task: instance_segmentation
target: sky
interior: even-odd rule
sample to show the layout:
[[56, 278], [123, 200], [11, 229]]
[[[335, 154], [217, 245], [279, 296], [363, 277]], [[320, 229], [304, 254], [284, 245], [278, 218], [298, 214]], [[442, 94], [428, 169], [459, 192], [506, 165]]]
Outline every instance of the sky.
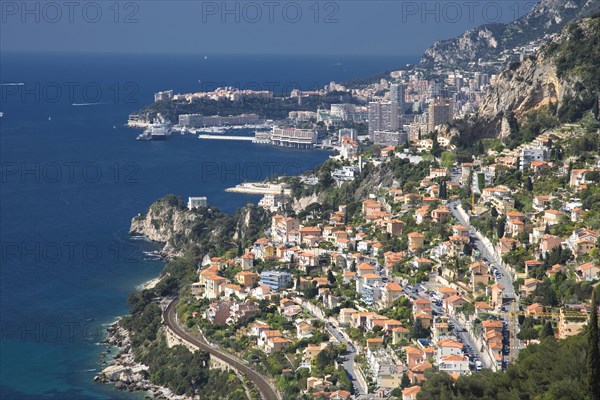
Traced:
[[535, 2], [514, 0], [495, 1], [485, 0], [444, 1], [380, 0], [305, 0], [179, 1], [151, 0], [133, 1], [99, 0], [93, 1], [69, 0], [17, 1], [1, 0], [0, 5], [0, 51], [91, 52], [228, 54], [316, 54], [353, 55], [419, 55], [436, 40], [454, 37], [468, 29], [485, 23], [508, 22], [526, 14]]

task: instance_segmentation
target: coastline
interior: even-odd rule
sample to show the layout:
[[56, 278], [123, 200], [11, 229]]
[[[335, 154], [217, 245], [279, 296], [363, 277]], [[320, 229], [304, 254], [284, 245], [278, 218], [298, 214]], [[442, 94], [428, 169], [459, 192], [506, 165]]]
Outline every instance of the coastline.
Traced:
[[158, 276], [158, 277], [150, 279], [147, 281], [143, 283], [136, 286], [135, 289], [137, 291], [147, 290], [152, 289], [159, 283], [162, 278], [162, 276]]
[[[10, 310], [14, 308], [25, 315], [35, 315], [35, 318], [48, 320], [52, 320], [53, 314], [56, 311], [54, 307], [50, 307], [51, 302], [57, 301], [70, 307], [64, 309], [70, 321], [80, 317], [79, 314], [82, 307], [89, 308], [93, 307], [102, 301], [102, 307], [98, 307], [97, 316], [95, 310], [93, 315], [97, 320], [105, 320], [111, 323], [120, 315], [124, 315], [127, 311], [123, 309], [128, 294], [135, 291], [134, 287], [148, 278], [135, 279], [135, 273], [145, 276], [150, 277], [158, 274], [152, 271], [149, 275], [143, 268], [143, 266], [136, 268], [128, 268], [126, 273], [123, 274], [123, 281], [118, 281], [114, 280], [114, 271], [123, 272], [127, 267], [126, 260], [121, 263], [111, 262], [110, 269], [102, 269], [97, 272], [102, 273], [106, 273], [112, 279], [100, 279], [98, 285], [93, 287], [87, 287], [87, 285], [76, 285], [76, 280], [86, 279], [82, 282], [90, 282], [90, 273], [80, 274], [74, 273], [66, 279], [60, 274], [70, 274], [72, 268], [57, 268], [56, 274], [51, 274], [55, 282], [49, 279], [37, 280], [31, 284], [31, 289], [45, 291], [48, 285], [48, 297], [44, 300], [49, 305], [43, 304], [38, 307], [32, 302], [25, 302], [22, 304], [17, 304], [21, 294], [26, 294], [24, 290], [17, 295], [13, 295], [19, 286], [15, 285], [9, 288], [7, 295], [10, 299], [10, 304], [8, 300], [3, 309]], [[4, 139], [10, 140], [12, 145], [7, 147], [20, 150], [10, 155], [16, 159], [21, 156], [21, 149], [24, 149], [22, 153], [32, 151], [38, 147], [42, 147], [44, 151], [40, 152], [39, 160], [45, 163], [51, 163], [55, 161], [64, 162], [62, 161], [70, 162], [80, 160], [101, 160], [95, 158], [95, 153], [101, 151], [107, 151], [125, 145], [134, 138], [122, 135], [120, 130], [112, 130], [113, 124], [118, 128], [123, 125], [116, 121], [112, 120], [112, 116], [105, 112], [106, 106], [98, 107], [79, 107], [76, 111], [81, 118], [69, 119], [69, 123], [73, 123], [73, 132], [69, 129], [56, 129], [58, 124], [67, 120], [54, 115], [52, 117], [52, 124], [47, 121], [48, 113], [41, 109], [41, 105], [36, 102], [36, 106], [40, 106], [32, 115], [38, 112], [46, 117], [40, 122], [32, 118], [31, 126], [37, 133], [38, 129], [42, 130], [51, 124], [53, 131], [55, 128], [58, 136], [52, 135], [14, 135]], [[86, 184], [84, 189], [89, 189], [89, 192], [82, 192], [81, 196], [89, 196], [93, 203], [103, 207], [102, 212], [110, 211], [110, 215], [103, 224], [98, 224], [99, 228], [95, 227], [89, 231], [85, 229], [86, 239], [97, 243], [101, 243], [103, 249], [114, 243], [109, 243], [99, 242], [106, 236], [110, 239], [115, 227], [119, 227], [120, 221], [133, 216], [132, 212], [128, 210], [125, 214], [122, 210], [131, 206], [131, 201], [127, 198], [126, 193], [131, 185], [120, 184], [114, 185], [114, 189], [97, 192], [102, 192], [103, 196], [93, 197], [91, 195], [96, 193], [99, 184]], [[50, 243], [62, 234], [62, 229], [65, 229], [65, 238], [72, 239], [69, 232], [74, 230], [70, 226], [63, 227], [63, 224], [52, 224], [55, 214], [58, 218], [62, 216], [61, 212], [72, 212], [77, 211], [72, 208], [73, 202], [69, 197], [71, 191], [62, 193], [57, 193], [64, 197], [55, 199], [64, 207], [56, 207], [48, 221], [35, 221], [33, 222], [40, 225], [40, 229], [45, 236], [41, 236], [37, 239], [44, 242], [41, 243]], [[82, 379], [84, 383], [83, 389], [91, 389], [91, 391], [98, 391], [98, 388], [94, 389], [94, 385], [90, 384], [93, 377], [101, 371], [108, 364], [100, 365], [96, 363], [101, 359], [110, 364], [111, 357], [115, 355], [118, 349], [112, 349], [108, 356], [100, 358], [97, 353], [107, 351], [107, 346], [98, 346], [96, 342], [91, 350], [88, 342], [81, 345], [78, 344], [73, 346], [73, 352], [77, 352], [78, 357], [80, 353], [85, 355], [86, 361], [91, 360], [91, 365], [85, 367], [86, 369], [97, 368], [97, 371], [92, 373], [86, 372], [86, 374]], [[28, 370], [32, 377], [38, 377], [34, 374], [38, 368], [34, 365], [28, 365], [39, 356], [38, 362], [44, 364], [53, 362], [47, 358], [55, 357], [55, 353], [50, 351], [36, 354], [36, 358], [19, 356], [22, 359], [29, 358], [29, 360], [23, 360], [22, 365], [7, 365], [15, 371], [15, 376], [27, 374]], [[79, 143], [81, 130], [89, 133], [89, 141], [86, 137], [86, 143], [91, 145], [82, 146], [85, 150], [81, 153], [73, 154], [67, 153], [63, 154], [58, 151], [64, 149], [59, 144], [68, 142], [73, 139], [73, 143]], [[48, 193], [42, 190], [55, 187], [57, 185], [16, 185], [16, 187], [26, 195], [30, 189], [35, 189], [36, 193], [35, 199], [39, 199], [54, 200], [53, 192]], [[140, 148], [139, 143], [133, 142], [133, 144], [128, 150], [135, 149], [127, 152], [127, 157], [121, 155], [121, 153], [115, 153], [116, 160], [121, 161], [132, 161], [141, 165], [143, 158], [138, 158], [146, 155], [148, 149], [145, 148], [141, 151], [135, 151], [137, 147]], [[78, 389], [77, 384], [70, 381], [56, 381], [51, 380], [43, 381], [40, 379], [40, 383], [35, 382], [36, 386], [46, 390], [58, 390], [60, 384], [67, 388], [73, 388]], [[108, 67], [106, 71], [102, 71], [106, 76], [106, 81], [104, 75], [99, 76], [97, 71], [89, 71], [93, 72], [89, 77], [82, 76], [83, 81], [91, 81], [94, 79], [102, 79], [102, 82], [112, 82], [122, 79], [122, 75], [111, 75], [112, 70]], [[150, 186], [142, 186], [147, 184], [147, 180], [140, 179], [140, 183], [135, 185], [141, 189], [139, 190], [148, 192], [136, 193], [137, 200], [146, 198], [154, 201], [155, 195], [146, 195], [155, 189]], [[65, 363], [64, 368], [68, 373], [73, 375], [81, 372], [79, 365], [75, 363]], [[24, 390], [29, 385], [33, 386], [31, 382], [21, 382], [15, 379], [14, 386], [11, 381], [10, 390]], [[139, 60], [135, 60], [131, 69], [126, 65], [123, 72], [119, 67], [118, 74], [127, 74], [131, 71], [135, 72], [139, 65]], [[164, 177], [169, 174], [161, 172], [166, 169], [161, 169], [160, 176], [153, 176], [153, 182], [163, 183]], [[180, 81], [177, 85], [182, 86], [189, 82], [188, 77], [183, 70]], [[141, 88], [152, 85], [151, 82], [146, 85], [145, 76], [138, 76], [138, 82]], [[228, 200], [218, 204], [224, 209], [227, 207], [234, 208], [238, 208], [231, 205], [236, 203]], [[248, 77], [243, 76], [239, 79], [247, 81], [254, 78], [252, 70], [246, 73]], [[60, 59], [67, 67], [74, 64], [72, 58]], [[104, 301], [106, 296], [106, 291], [113, 289], [117, 294]], [[9, 117], [14, 121], [21, 122], [19, 114], [11, 114]], [[275, 75], [275, 79], [279, 81], [290, 81], [285, 75], [280, 76]], [[24, 220], [20, 221], [16, 220], [15, 228], [19, 228], [21, 223], [25, 224], [30, 222]], [[144, 178], [147, 168], [142, 168], [140, 174], [136, 178]], [[182, 186], [189, 185], [187, 180], [182, 179], [176, 184]], [[78, 268], [79, 272], [92, 267], [101, 266], [98, 263], [93, 265], [88, 263], [89, 268]], [[104, 339], [106, 326], [100, 326], [99, 330]], [[8, 220], [6, 221], [7, 233], [13, 233], [8, 229], [13, 227]], [[70, 80], [69, 75], [62, 77], [56, 77], [64, 82]], [[320, 78], [314, 77], [306, 78], [306, 82], [311, 82]], [[167, 58], [163, 66], [172, 64], [172, 60]], [[207, 79], [215, 80], [220, 79], [220, 75], [215, 77], [211, 75]], [[96, 234], [96, 229], [100, 230], [97, 236], [87, 236], [87, 234]], [[26, 345], [34, 350], [33, 345], [29, 340]], [[92, 289], [96, 290], [100, 293], [85, 293]], [[20, 205], [27, 206], [28, 202], [18, 201]], [[277, 71], [284, 71], [287, 69], [277, 66]], [[194, 70], [190, 76], [195, 77], [197, 73]], [[10, 271], [17, 271], [18, 269], [11, 266]], [[350, 77], [361, 74], [357, 72], [348, 76]], [[26, 79], [31, 79], [35, 80], [36, 76], [33, 75]], [[61, 71], [68, 72], [68, 68], [61, 68]], [[102, 182], [104, 182], [108, 175], [103, 175]], [[115, 199], [118, 201], [125, 199], [121, 202], [111, 203]], [[53, 59], [48, 58], [52, 64], [56, 61]], [[181, 175], [177, 170], [173, 175]], [[120, 394], [116, 393], [112, 397], [116, 398]], [[37, 60], [41, 63], [46, 57]], [[161, 266], [157, 265], [151, 269], [153, 270]], [[91, 223], [95, 217], [94, 216], [89, 219]], [[100, 391], [100, 396], [104, 395], [104, 391]], [[30, 138], [33, 139], [31, 143], [27, 142]], [[152, 63], [157, 58], [152, 57]], [[15, 347], [16, 350], [21, 350], [20, 347]], [[118, 115], [118, 118], [122, 120], [122, 116]], [[44, 157], [48, 153], [48, 160]], [[86, 222], [87, 227], [92, 224]], [[25, 282], [20, 279], [19, 284]], [[133, 210], [137, 212], [138, 206]], [[266, 149], [269, 153], [273, 150]], [[96, 114], [102, 114], [98, 118]], [[166, 153], [163, 153], [163, 157], [166, 157]], [[92, 213], [86, 212], [86, 216]], [[24, 235], [22, 239], [28, 239]], [[108, 133], [103, 131], [109, 129]], [[105, 194], [111, 192], [110, 196]], [[59, 349], [58, 345], [53, 347]], [[80, 59], [73, 56], [73, 59]], [[206, 73], [213, 73], [211, 70]], [[104, 206], [109, 203], [111, 206]], [[30, 212], [26, 215], [33, 215]], [[22, 159], [27, 159], [24, 155]], [[39, 207], [43, 207], [42, 202]], [[65, 221], [70, 221], [70, 219], [65, 219]], [[42, 226], [42, 222], [47, 225]], [[15, 261], [20, 261], [16, 257]], [[54, 289], [55, 284], [58, 289]], [[123, 293], [124, 289], [128, 293]], [[13, 302], [13, 298], [18, 300]], [[7, 347], [13, 345], [9, 343]], [[71, 107], [70, 102], [67, 106]], [[66, 110], [70, 113], [71, 109]], [[269, 73], [269, 79], [272, 75]], [[112, 107], [109, 112], [112, 113]], [[229, 212], [233, 214], [234, 210]], [[124, 259], [122, 256], [118, 259]], [[98, 60], [102, 59], [98, 56]], [[27, 119], [30, 115], [26, 115]], [[107, 147], [103, 147], [106, 143]]]
[[[187, 396], [176, 395], [169, 388], [150, 383], [148, 371], [149, 367], [135, 360], [130, 340], [131, 332], [119, 325], [123, 316], [119, 316], [106, 327], [106, 337], [97, 344], [107, 346], [107, 350], [100, 353], [101, 357], [99, 361], [103, 369], [94, 376], [93, 382], [103, 384], [114, 384], [114, 390], [134, 392], [148, 392], [144, 397], [159, 400], [192, 400]], [[140, 284], [135, 287], [135, 292], [152, 289], [160, 282], [163, 276], [159, 275]], [[113, 353], [116, 348], [116, 354]]]
[[[108, 384], [114, 384], [114, 389], [122, 391], [136, 391], [149, 393], [144, 397], [160, 400], [191, 400], [190, 397], [175, 394], [170, 389], [151, 383], [148, 377], [148, 371], [149, 367], [136, 361], [132, 349], [130, 342], [130, 332], [119, 325], [120, 319], [112, 323], [107, 329], [107, 337], [100, 344], [119, 349], [117, 353], [110, 357], [112, 362], [101, 371], [94, 377], [93, 381], [97, 383]], [[106, 354], [112, 353], [109, 349]]]

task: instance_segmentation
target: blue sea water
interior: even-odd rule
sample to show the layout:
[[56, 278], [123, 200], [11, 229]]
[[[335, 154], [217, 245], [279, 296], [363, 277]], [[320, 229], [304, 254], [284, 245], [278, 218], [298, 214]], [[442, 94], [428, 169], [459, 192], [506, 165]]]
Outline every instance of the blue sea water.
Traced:
[[202, 141], [189, 136], [175, 135], [165, 142], [136, 142], [138, 131], [124, 127], [128, 114], [153, 100], [152, 93], [170, 88], [178, 92], [201, 91], [228, 84], [243, 88], [312, 89], [325, 83], [378, 73], [416, 60], [410, 57], [368, 58], [353, 57], [201, 56], [115, 55], [72, 55], [3, 53], [0, 59], [0, 110], [5, 114], [0, 120], [0, 242], [1, 246], [0, 291], [1, 344], [0, 359], [0, 399], [139, 399], [140, 394], [117, 392], [110, 386], [91, 382], [104, 347], [97, 345], [108, 323], [127, 312], [126, 299], [136, 286], [158, 275], [164, 264], [145, 255], [160, 246], [128, 235], [129, 220], [165, 194], [206, 195], [210, 203], [229, 213], [248, 202], [256, 202], [258, 197], [223, 192], [227, 188], [246, 180], [262, 179], [272, 174], [295, 173], [314, 167], [329, 156], [324, 151], [297, 151], [238, 141]]

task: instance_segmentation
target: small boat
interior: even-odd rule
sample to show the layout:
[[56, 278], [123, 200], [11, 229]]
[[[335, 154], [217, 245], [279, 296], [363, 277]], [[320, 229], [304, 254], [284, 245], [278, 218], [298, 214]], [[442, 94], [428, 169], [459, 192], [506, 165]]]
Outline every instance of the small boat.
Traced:
[[136, 137], [136, 140], [140, 141], [143, 140], [151, 140], [151, 137], [144, 132]]
[[48, 121], [51, 121], [52, 119], [50, 115], [48, 118]]

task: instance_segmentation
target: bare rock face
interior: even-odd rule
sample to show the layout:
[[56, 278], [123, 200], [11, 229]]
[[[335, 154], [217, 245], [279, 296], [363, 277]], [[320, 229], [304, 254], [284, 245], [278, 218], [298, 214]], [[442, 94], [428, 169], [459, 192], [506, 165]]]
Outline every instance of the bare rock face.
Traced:
[[170, 257], [180, 255], [180, 250], [177, 244], [177, 238], [192, 236], [192, 230], [200, 215], [196, 214], [185, 209], [173, 206], [159, 200], [151, 206], [145, 215], [138, 215], [132, 219], [130, 229], [130, 234], [146, 236], [150, 240], [157, 242], [165, 243], [162, 253]]
[[130, 235], [142, 235], [155, 242], [165, 243], [162, 253], [165, 257], [170, 258], [181, 256], [184, 251], [194, 248], [198, 249], [202, 254], [206, 254], [218, 247], [237, 245], [231, 240], [250, 240], [256, 237], [266, 228], [265, 224], [270, 221], [265, 210], [251, 205], [241, 209], [234, 215], [222, 213], [218, 208], [211, 206], [189, 210], [181, 198], [172, 195], [168, 195], [152, 204], [145, 214], [140, 214], [132, 219], [130, 227]]
[[[479, 114], [486, 119], [491, 120], [501, 117], [510, 110], [518, 118], [528, 111], [550, 103], [556, 103], [562, 99], [563, 93], [563, 86], [556, 73], [556, 65], [542, 54], [535, 58], [528, 58], [519, 65], [515, 64], [501, 73], [485, 98], [479, 110]], [[506, 129], [506, 121], [501, 124]]]
[[[594, 93], [597, 86], [597, 78], [587, 76], [596, 74], [591, 70], [599, 68], [593, 58], [588, 58], [580, 64], [576, 64], [581, 58], [572, 55], [573, 49], [584, 43], [583, 48], [588, 48], [585, 44], [593, 43], [599, 32], [598, 18], [586, 18], [568, 26], [539, 49], [535, 55], [528, 57], [521, 62], [511, 63], [497, 78], [491, 86], [478, 111], [478, 115], [495, 129], [497, 138], [505, 139], [510, 133], [510, 125], [509, 118], [513, 118], [519, 123], [529, 111], [553, 104], [560, 112], [560, 108], [578, 102], [583, 107], [589, 106], [589, 99], [595, 97]], [[565, 54], [566, 48], [571, 50]], [[572, 64], [565, 68], [565, 64]], [[562, 62], [562, 73], [560, 68]]]
[[312, 195], [303, 197], [295, 200], [292, 207], [297, 213], [305, 208], [310, 204], [320, 201], [319, 197], [315, 194]]

